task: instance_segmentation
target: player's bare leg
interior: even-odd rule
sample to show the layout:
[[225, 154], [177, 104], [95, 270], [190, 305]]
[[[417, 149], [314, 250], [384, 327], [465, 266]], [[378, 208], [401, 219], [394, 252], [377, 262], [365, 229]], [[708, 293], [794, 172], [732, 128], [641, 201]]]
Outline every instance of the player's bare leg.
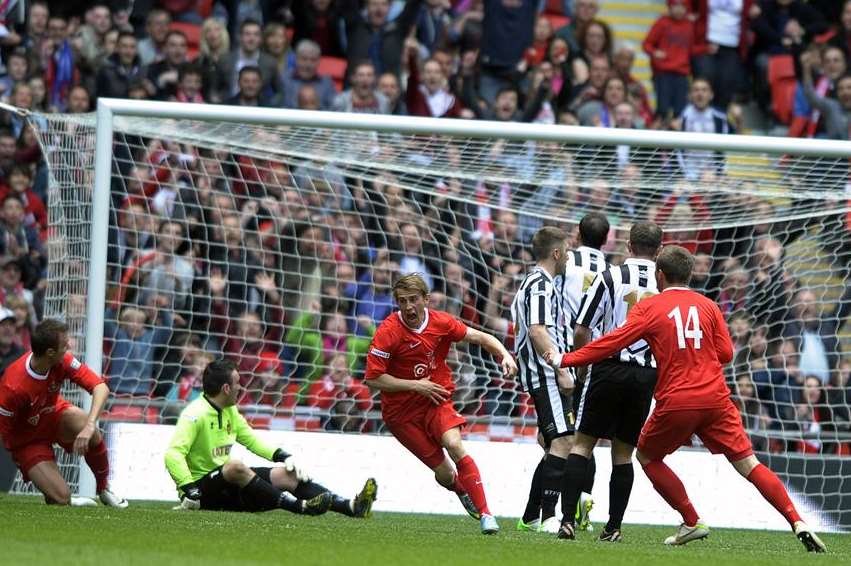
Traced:
[[483, 485], [478, 467], [472, 457], [467, 454], [463, 444], [459, 426], [455, 427], [444, 432], [441, 438], [441, 445], [444, 447], [457, 468], [457, 480], [472, 500], [476, 508], [481, 514], [481, 526], [483, 534], [496, 534], [499, 530], [499, 526], [488, 507]]
[[330, 510], [339, 513], [352, 517], [361, 518], [367, 518], [371, 516], [371, 509], [377, 495], [377, 484], [373, 478], [368, 479], [359, 493], [353, 499], [346, 499], [332, 492], [325, 487], [312, 480], [300, 481], [295, 471], [289, 471], [283, 467], [274, 467], [269, 474], [272, 486], [279, 490], [292, 493], [295, 497], [308, 501], [321, 496], [331, 498]]
[[769, 469], [758, 461], [759, 460], [752, 454], [744, 458], [731, 463], [737, 472], [753, 484], [767, 501], [788, 521], [796, 536], [809, 552], [826, 552], [826, 547], [821, 540], [801, 518], [790, 498], [786, 489], [781, 480]]
[[681, 514], [683, 521], [675, 534], [665, 539], [665, 544], [672, 545], [680, 545], [706, 537], [709, 533], [708, 527], [700, 523], [699, 517], [690, 500], [684, 486], [678, 476], [660, 459], [654, 461], [638, 450], [637, 458], [654, 487], [667, 503]]
[[28, 477], [36, 487], [44, 496], [47, 503], [57, 505], [70, 505], [71, 501], [71, 493], [67, 484], [62, 476], [56, 463], [52, 461], [43, 461], [36, 464], [31, 468], [27, 472]]
[[[129, 505], [125, 499], [118, 496], [109, 490], [108, 482], [109, 472], [109, 461], [106, 446], [101, 433], [96, 427], [88, 442], [84, 457], [95, 478], [96, 484], [96, 492], [100, 500], [104, 505], [115, 508], [125, 508]], [[73, 446], [78, 436], [87, 424], [88, 414], [73, 405], [62, 412], [59, 419], [58, 436], [60, 443], [65, 447]]]

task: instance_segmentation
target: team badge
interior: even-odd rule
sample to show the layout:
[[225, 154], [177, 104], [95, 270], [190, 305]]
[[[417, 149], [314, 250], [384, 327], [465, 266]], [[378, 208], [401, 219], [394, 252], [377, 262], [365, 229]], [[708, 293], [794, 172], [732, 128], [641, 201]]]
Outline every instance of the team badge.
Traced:
[[37, 426], [40, 419], [40, 414], [36, 414], [28, 419], [28, 422], [33, 426]]

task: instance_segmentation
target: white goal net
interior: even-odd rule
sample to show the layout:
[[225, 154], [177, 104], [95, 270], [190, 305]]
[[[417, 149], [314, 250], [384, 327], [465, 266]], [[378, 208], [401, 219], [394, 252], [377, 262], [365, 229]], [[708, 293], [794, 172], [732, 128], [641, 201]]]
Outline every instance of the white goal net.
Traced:
[[[529, 238], [540, 226], [554, 224], [573, 230], [584, 213], [603, 212], [613, 226], [605, 251], [612, 264], [626, 257], [624, 236], [634, 221], [654, 221], [664, 228], [666, 241], [680, 243], [698, 255], [693, 286], [717, 302], [730, 323], [736, 358], [728, 368], [729, 383], [757, 449], [804, 483], [811, 472], [793, 471], [788, 457], [799, 456], [818, 467], [823, 507], [849, 508], [830, 479], [850, 460], [849, 374], [851, 370], [848, 318], [851, 298], [847, 282], [851, 251], [847, 156], [804, 144], [796, 151], [727, 151], [735, 137], [690, 136], [691, 149], [680, 149], [683, 138], [659, 132], [653, 146], [607, 142], [607, 133], [563, 128], [547, 140], [483, 137], [473, 121], [466, 136], [312, 127], [246, 125], [235, 110], [233, 122], [115, 115], [107, 263], [103, 367], [114, 395], [105, 419], [147, 423], [172, 423], [183, 404], [199, 394], [201, 372], [209, 361], [222, 355], [237, 362], [245, 389], [241, 409], [257, 428], [384, 434], [377, 398], [363, 385], [364, 355], [376, 326], [393, 308], [388, 286], [399, 273], [422, 272], [433, 290], [430, 305], [511, 343], [509, 304], [521, 276], [530, 265]], [[33, 119], [50, 168], [49, 274], [44, 316], [63, 317], [84, 335], [95, 133], [94, 115], [43, 115]], [[458, 384], [455, 405], [469, 420], [468, 437], [504, 441], [535, 442], [534, 408], [515, 382], [503, 380], [490, 357], [474, 348], [455, 348], [449, 360]]]

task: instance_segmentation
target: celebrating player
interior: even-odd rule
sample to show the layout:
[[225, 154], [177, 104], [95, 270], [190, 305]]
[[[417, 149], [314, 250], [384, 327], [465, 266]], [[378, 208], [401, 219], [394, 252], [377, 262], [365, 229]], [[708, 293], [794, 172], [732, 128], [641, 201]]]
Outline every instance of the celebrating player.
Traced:
[[[48, 504], [84, 506], [96, 504], [91, 499], [71, 496], [70, 491], [57, 466], [52, 445], [59, 444], [67, 452], [83, 455], [96, 480], [96, 490], [101, 502], [108, 507], [126, 508], [129, 503], [111, 492], [108, 487], [109, 465], [107, 450], [101, 433], [97, 428], [97, 421], [109, 395], [109, 388], [89, 367], [79, 361], [68, 351], [68, 330], [65, 324], [55, 320], [44, 320], [35, 329], [31, 337], [32, 350], [19, 358], [7, 368], [0, 382], [0, 436], [26, 481], [32, 481], [44, 496]], [[59, 392], [66, 379], [87, 390], [92, 396], [91, 408], [88, 414], [62, 397]]]
[[[460, 428], [466, 421], [453, 407], [451, 396], [455, 386], [445, 360], [452, 342], [463, 342], [480, 345], [498, 359], [505, 376], [512, 377], [518, 369], [509, 353], [495, 337], [468, 327], [445, 312], [426, 309], [430, 291], [421, 276], [412, 274], [401, 277], [393, 286], [392, 291], [399, 310], [389, 315], [379, 326], [369, 349], [365, 378], [368, 385], [381, 391], [382, 416], [387, 427], [402, 444], [434, 472], [436, 481], [445, 488], [456, 493], [470, 515], [479, 520], [483, 534], [493, 534], [499, 531], [498, 523], [489, 511], [480, 474], [475, 462], [466, 452], [462, 442]], [[444, 448], [455, 464], [455, 468], [446, 457]]]
[[[607, 268], [608, 264], [601, 249], [607, 240], [610, 227], [606, 217], [599, 213], [591, 213], [584, 216], [579, 223], [578, 232], [580, 246], [567, 254], [566, 263], [563, 274], [557, 274], [554, 280], [554, 287], [560, 290], [564, 319], [561, 330], [563, 334], [565, 346], [569, 351], [573, 349], [574, 339], [574, 328], [579, 315], [582, 298], [595, 276]], [[533, 475], [527, 506], [522, 517], [518, 520], [517, 529], [523, 531], [535, 531], [540, 529], [541, 506], [543, 499], [542, 481], [547, 465], [546, 444], [540, 431], [538, 437], [539, 441], [545, 448], [545, 454], [539, 463]], [[577, 508], [576, 520], [579, 529], [591, 529], [589, 513], [593, 505], [591, 494], [595, 473], [594, 459], [592, 454], [584, 477], [577, 480], [575, 487], [582, 492], [579, 501], [575, 504]], [[578, 410], [581, 388], [574, 388], [572, 405], [574, 413]], [[547, 516], [554, 516], [554, 501], [552, 507]], [[550, 530], [558, 525], [552, 520]]]
[[[567, 459], [565, 483], [568, 487], [562, 503], [565, 509], [572, 509], [580, 497], [580, 486], [592, 461], [593, 450], [599, 438], [612, 439], [612, 471], [610, 481], [609, 519], [600, 536], [600, 541], [617, 542], [622, 538], [620, 530], [634, 480], [632, 454], [650, 407], [656, 379], [655, 361], [645, 340], [638, 340], [620, 351], [615, 357], [598, 362], [585, 380], [577, 415], [575, 440]], [[662, 231], [653, 223], [638, 223], [631, 228], [628, 245], [631, 256], [622, 265], [610, 268], [595, 277], [584, 296], [575, 331], [575, 347], [580, 348], [590, 341], [595, 332], [605, 334], [624, 324], [630, 310], [639, 300], [658, 294], [654, 261], [662, 241]], [[571, 517], [565, 514], [558, 538], [575, 539], [576, 526]], [[577, 375], [584, 375], [584, 368], [578, 368]]]
[[[265, 511], [281, 508], [298, 514], [319, 515], [331, 510], [352, 517], [364, 518], [370, 516], [377, 489], [375, 481], [369, 478], [361, 491], [353, 500], [343, 499], [312, 480], [291, 454], [269, 446], [259, 439], [235, 406], [241, 390], [238, 371], [232, 362], [220, 360], [209, 363], [202, 376], [203, 395], [191, 403], [182, 411], [173, 437], [165, 455], [165, 464], [178, 489], [182, 501], [177, 509], [192, 510]], [[230, 457], [230, 451], [236, 441], [262, 458], [284, 464], [279, 467], [250, 467]]]
[[656, 278], [661, 294], [647, 298], [633, 306], [623, 327], [576, 351], [560, 356], [554, 351], [546, 352], [547, 359], [562, 367], [585, 365], [603, 360], [640, 338], [648, 342], [658, 364], [658, 380], [655, 388], [656, 408], [642, 430], [638, 443], [638, 459], [654, 487], [665, 500], [682, 515], [683, 521], [676, 533], [665, 540], [668, 545], [680, 545], [709, 536], [709, 529], [700, 520], [679, 478], [662, 460], [696, 434], [711, 452], [724, 454], [738, 472], [756, 486], [765, 499], [783, 515], [808, 551], [825, 552], [825, 546], [816, 534], [802, 521], [783, 484], [774, 473], [756, 459], [749, 439], [744, 430], [739, 412], [730, 399], [721, 367], [732, 359], [733, 345], [722, 314], [714, 303], [688, 288], [694, 260], [688, 251], [678, 246], [666, 246], [659, 254], [656, 264]]

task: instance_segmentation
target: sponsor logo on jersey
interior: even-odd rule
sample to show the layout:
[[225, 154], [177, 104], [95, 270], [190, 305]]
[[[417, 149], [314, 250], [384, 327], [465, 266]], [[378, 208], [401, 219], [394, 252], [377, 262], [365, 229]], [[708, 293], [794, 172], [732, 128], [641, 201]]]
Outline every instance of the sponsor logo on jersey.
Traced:
[[387, 352], [385, 352], [374, 347], [370, 349], [370, 353], [377, 356], [382, 358], [389, 359], [391, 355]]
[[220, 457], [229, 455], [230, 451], [231, 451], [232, 445], [228, 444], [229, 445], [218, 446], [213, 449], [213, 457]]
[[76, 370], [80, 369], [82, 364], [76, 357], [72, 357], [70, 364], [71, 369]]
[[421, 344], [421, 342], [420, 341], [416, 341], [410, 344], [409, 345], [409, 349], [411, 350], [415, 348]]
[[428, 364], [416, 364], [414, 367], [414, 377], [420, 378], [424, 377], [428, 372], [429, 368]]

